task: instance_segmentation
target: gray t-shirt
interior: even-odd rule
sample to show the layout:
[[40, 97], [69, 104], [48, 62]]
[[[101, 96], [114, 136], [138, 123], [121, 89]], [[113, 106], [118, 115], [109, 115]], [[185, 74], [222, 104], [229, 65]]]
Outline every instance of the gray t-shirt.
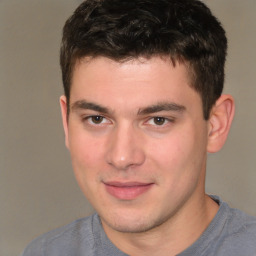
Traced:
[[[215, 200], [219, 203], [220, 207], [215, 217], [205, 231], [197, 241], [178, 256], [256, 256], [256, 218], [247, 215], [239, 210], [230, 208], [227, 204], [215, 197]], [[21, 256], [122, 256], [126, 255], [113, 245], [108, 238], [103, 230], [99, 216], [95, 213], [93, 216], [78, 220], [68, 225], [49, 232], [32, 241]]]

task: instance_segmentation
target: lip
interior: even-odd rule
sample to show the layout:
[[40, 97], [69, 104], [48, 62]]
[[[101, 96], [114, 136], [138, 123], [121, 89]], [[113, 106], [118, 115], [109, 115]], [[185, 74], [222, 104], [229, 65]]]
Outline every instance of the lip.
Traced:
[[118, 199], [125, 200], [131, 200], [135, 199], [141, 195], [147, 192], [153, 185], [153, 183], [145, 183], [133, 181], [131, 182], [126, 182], [112, 181], [110, 182], [104, 182], [105, 187], [108, 193], [114, 197]]

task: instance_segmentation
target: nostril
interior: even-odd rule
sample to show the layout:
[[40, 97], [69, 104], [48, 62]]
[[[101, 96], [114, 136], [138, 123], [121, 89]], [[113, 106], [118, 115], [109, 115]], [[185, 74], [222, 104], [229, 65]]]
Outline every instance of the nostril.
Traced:
[[114, 167], [115, 169], [120, 170], [126, 170], [133, 167], [141, 165], [145, 160], [145, 156], [142, 150], [133, 150], [130, 154], [118, 156], [118, 155], [117, 151], [116, 154], [113, 152], [109, 153], [107, 160], [108, 164]]

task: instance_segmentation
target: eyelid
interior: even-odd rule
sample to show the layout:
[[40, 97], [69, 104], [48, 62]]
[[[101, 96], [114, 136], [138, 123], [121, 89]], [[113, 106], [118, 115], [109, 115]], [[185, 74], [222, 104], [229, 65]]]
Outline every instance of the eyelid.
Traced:
[[[98, 126], [106, 124], [110, 124], [113, 122], [110, 119], [101, 114], [89, 114], [91, 115], [86, 115], [82, 117], [82, 121], [85, 121], [91, 125]], [[104, 121], [97, 124], [97, 123], [92, 122], [92, 118], [95, 117], [102, 117]]]
[[[148, 118], [147, 119], [145, 123], [156, 127], [159, 128], [167, 126], [169, 124], [174, 122], [175, 120], [175, 118], [168, 117], [160, 115], [155, 115], [157, 116], [152, 116]], [[163, 118], [165, 120], [163, 124], [158, 124], [160, 125], [154, 124], [150, 124], [150, 121], [154, 122], [155, 117], [156, 118]]]

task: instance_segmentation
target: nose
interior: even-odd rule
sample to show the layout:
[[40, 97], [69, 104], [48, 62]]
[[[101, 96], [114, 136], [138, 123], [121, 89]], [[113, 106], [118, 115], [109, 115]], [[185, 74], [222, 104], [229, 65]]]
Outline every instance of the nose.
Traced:
[[138, 166], [142, 164], [145, 160], [145, 155], [144, 153], [142, 139], [138, 131], [134, 127], [130, 126], [121, 126], [115, 128], [110, 136], [108, 143], [109, 145], [106, 158], [107, 158], [107, 162], [118, 170], [127, 170], [130, 168]]

